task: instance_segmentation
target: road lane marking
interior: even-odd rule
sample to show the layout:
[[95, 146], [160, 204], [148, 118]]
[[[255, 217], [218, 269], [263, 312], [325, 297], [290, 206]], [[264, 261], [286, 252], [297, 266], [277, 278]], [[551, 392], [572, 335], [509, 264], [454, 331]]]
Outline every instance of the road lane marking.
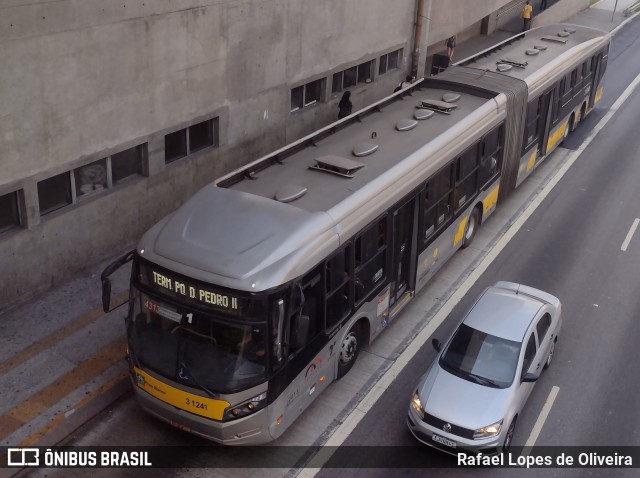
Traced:
[[626, 251], [629, 244], [635, 232], [638, 225], [639, 222], [640, 224], [640, 219], [636, 218], [627, 234], [627, 235], [621, 247], [621, 251]]
[[110, 380], [105, 383], [96, 390], [88, 394], [75, 404], [67, 411], [58, 413], [53, 419], [43, 427], [20, 442], [19, 447], [25, 447], [32, 446], [43, 437], [59, 426], [67, 420], [69, 416], [95, 399], [108, 392], [119, 383], [124, 380], [129, 376], [129, 371], [127, 370], [118, 374]]
[[96, 354], [26, 399], [21, 400], [11, 409], [0, 416], [0, 438], [5, 438], [25, 424], [32, 420], [78, 387], [106, 370], [118, 361], [125, 357], [125, 351], [126, 341], [124, 337], [120, 337], [99, 350]]
[[[474, 269], [411, 343], [407, 347], [356, 407], [335, 430], [323, 446], [328, 447], [336, 447], [342, 444], [397, 376], [420, 348], [424, 345], [449, 314], [496, 258], [555, 187], [582, 153], [590, 144], [598, 133], [603, 129], [640, 83], [639, 74], [620, 96], [576, 150], [570, 152], [565, 162], [534, 199], [529, 202], [522, 213], [496, 242], [493, 248], [489, 250], [476, 269]], [[333, 453], [327, 453], [320, 459], [311, 459], [312, 467], [301, 469], [298, 475], [305, 478], [313, 478]], [[405, 405], [408, 409], [410, 397], [406, 397]]]
[[523, 454], [528, 454], [528, 450], [535, 445], [541, 430], [546, 420], [555, 400], [559, 390], [559, 386], [553, 386], [537, 420], [536, 421], [529, 437], [525, 444], [525, 450]]
[[[105, 314], [101, 308], [96, 308], [74, 319], [63, 327], [53, 332], [42, 339], [37, 341], [11, 357], [0, 364], [0, 375], [4, 374], [35, 356], [78, 331], [101, 317]], [[112, 309], [120, 306], [127, 302], [129, 292], [127, 289], [113, 298], [116, 305]]]

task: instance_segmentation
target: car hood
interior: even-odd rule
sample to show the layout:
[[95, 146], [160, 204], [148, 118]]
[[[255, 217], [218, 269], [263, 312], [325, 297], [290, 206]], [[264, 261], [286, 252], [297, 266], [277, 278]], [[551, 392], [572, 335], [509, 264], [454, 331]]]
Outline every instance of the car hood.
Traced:
[[500, 389], [482, 385], [465, 380], [446, 371], [436, 362], [422, 379], [418, 389], [418, 393], [425, 412], [450, 423], [469, 429], [476, 429], [487, 426], [503, 419], [512, 393], [511, 388]]

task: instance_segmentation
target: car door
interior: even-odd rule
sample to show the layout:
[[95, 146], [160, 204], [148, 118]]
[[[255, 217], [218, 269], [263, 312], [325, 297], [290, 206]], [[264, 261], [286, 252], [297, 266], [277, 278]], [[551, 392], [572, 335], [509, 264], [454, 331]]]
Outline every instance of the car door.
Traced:
[[522, 379], [527, 372], [536, 373], [538, 353], [538, 348], [534, 331], [534, 329], [532, 329], [527, 332], [526, 339], [523, 343], [524, 345], [524, 351], [520, 371], [520, 375], [515, 379], [519, 382], [517, 386], [515, 407], [514, 414], [518, 413], [522, 409], [532, 390], [535, 382], [524, 382]]
[[552, 320], [550, 312], [544, 312], [540, 318], [538, 319], [535, 327], [538, 340], [538, 346], [541, 365], [537, 371], [537, 374], [541, 372], [544, 365], [550, 352], [553, 341], [555, 337], [551, 328]]

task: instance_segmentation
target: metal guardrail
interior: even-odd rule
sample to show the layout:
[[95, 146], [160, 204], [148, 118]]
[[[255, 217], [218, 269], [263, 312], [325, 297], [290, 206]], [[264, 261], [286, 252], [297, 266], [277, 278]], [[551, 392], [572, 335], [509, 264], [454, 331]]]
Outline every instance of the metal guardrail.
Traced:
[[521, 11], [524, 5], [526, 0], [523, 0], [519, 2], [498, 12], [496, 15], [496, 19], [498, 20], [505, 15], [509, 14], [516, 10], [519, 12]]
[[640, 0], [638, 0], [623, 11], [623, 16], [627, 17], [639, 11], [640, 11]]

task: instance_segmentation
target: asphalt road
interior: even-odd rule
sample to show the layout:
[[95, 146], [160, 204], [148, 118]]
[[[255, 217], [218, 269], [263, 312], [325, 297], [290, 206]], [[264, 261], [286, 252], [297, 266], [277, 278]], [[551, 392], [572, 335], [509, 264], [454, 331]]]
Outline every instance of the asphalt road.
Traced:
[[[635, 218], [640, 217], [640, 137], [637, 133], [640, 92], [635, 91], [570, 170], [436, 332], [435, 336], [442, 339], [448, 336], [472, 301], [482, 289], [498, 280], [521, 282], [553, 293], [562, 299], [564, 323], [552, 366], [540, 378], [519, 421], [514, 441], [516, 445], [525, 443], [553, 386], [560, 388], [536, 443], [554, 446], [579, 445], [640, 445], [640, 412], [635, 399], [640, 395], [640, 383], [636, 380], [640, 357], [640, 328], [633, 326], [640, 315], [640, 230], [624, 252], [620, 249]], [[128, 395], [73, 435], [67, 444], [129, 446], [182, 445], [185, 470], [153, 470], [152, 476], [211, 476], [213, 470], [197, 470], [198, 465], [215, 467], [222, 448], [214, 446], [205, 452], [200, 448], [205, 442], [141, 413], [132, 397]], [[435, 352], [429, 344], [421, 349], [346, 440], [345, 445], [413, 446], [418, 444], [405, 427], [408, 400], [420, 376], [435, 357]], [[622, 92], [640, 72], [640, 22], [633, 22], [614, 37], [606, 79], [605, 95], [598, 107], [562, 146], [570, 149], [577, 148]], [[317, 476], [390, 476], [389, 469], [325, 469]], [[529, 476], [592, 476], [595, 470], [521, 470]], [[216, 476], [284, 476], [286, 471], [220, 469]], [[516, 469], [475, 469], [471, 473], [487, 476], [513, 476]], [[453, 465], [455, 460], [424, 446], [434, 465]], [[139, 476], [140, 471], [93, 470], [93, 476]], [[432, 471], [440, 476], [466, 476], [470, 470], [449, 468]], [[425, 470], [395, 470], [393, 475], [424, 476]], [[46, 476], [73, 476], [72, 470], [47, 470]], [[637, 476], [632, 470], [617, 470], [615, 476]]]

